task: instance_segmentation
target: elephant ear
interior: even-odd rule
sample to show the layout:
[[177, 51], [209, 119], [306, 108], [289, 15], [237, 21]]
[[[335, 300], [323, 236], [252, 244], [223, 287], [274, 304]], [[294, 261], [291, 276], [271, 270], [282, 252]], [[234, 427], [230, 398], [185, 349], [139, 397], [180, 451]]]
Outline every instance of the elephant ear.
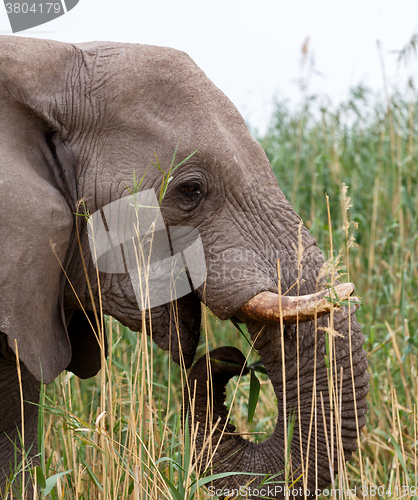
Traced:
[[[62, 307], [63, 274], [62, 270], [71, 238], [74, 218], [69, 197], [74, 185], [71, 181], [73, 164], [60, 165], [52, 139], [59, 126], [59, 114], [63, 112], [60, 103], [64, 100], [68, 62], [74, 50], [71, 46], [55, 42], [14, 37], [0, 37], [0, 133], [0, 205], [1, 209], [0, 228], [0, 331], [7, 335], [9, 347], [14, 350], [17, 342], [19, 357], [36, 378], [46, 383], [50, 382], [71, 362], [71, 348]], [[62, 191], [62, 184], [66, 185], [66, 191]]]

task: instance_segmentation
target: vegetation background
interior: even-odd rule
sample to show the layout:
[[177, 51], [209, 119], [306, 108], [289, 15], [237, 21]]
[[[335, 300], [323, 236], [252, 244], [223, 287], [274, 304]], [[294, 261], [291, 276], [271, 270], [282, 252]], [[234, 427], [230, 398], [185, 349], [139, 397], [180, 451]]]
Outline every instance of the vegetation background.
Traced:
[[[337, 106], [309, 93], [306, 77], [302, 83], [302, 103], [298, 110], [278, 101], [268, 132], [259, 140], [270, 160], [280, 186], [326, 254], [330, 258], [330, 232], [325, 194], [329, 195], [334, 255], [342, 248], [347, 272], [363, 302], [356, 315], [365, 333], [370, 375], [369, 409], [366, 426], [362, 431], [359, 451], [353, 455], [344, 472], [346, 486], [357, 489], [354, 495], [344, 491], [342, 498], [390, 498], [413, 497], [418, 479], [417, 438], [418, 272], [418, 93], [412, 82], [402, 91], [388, 90], [379, 98], [363, 87], [352, 88], [349, 100]], [[36, 477], [42, 489], [39, 497], [59, 499], [179, 499], [210, 498], [204, 488], [196, 484], [196, 471], [192, 467], [193, 443], [183, 439], [179, 422], [184, 374], [168, 355], [152, 344], [147, 336], [131, 332], [110, 318], [107, 326], [110, 348], [105, 367], [94, 379], [83, 381], [65, 372], [45, 390], [40, 423], [41, 466]], [[262, 388], [253, 422], [249, 423], [247, 418], [250, 377], [231, 384], [227, 398], [235, 396], [231, 417], [240, 432], [253, 432], [252, 440], [264, 440], [273, 429], [277, 410], [270, 382], [261, 377]], [[246, 355], [250, 348], [231, 322], [219, 322], [205, 308], [200, 352], [224, 345], [237, 345]], [[342, 194], [343, 184], [347, 185], [352, 204], [349, 213], [356, 244], [348, 249], [343, 223], [346, 211]], [[305, 64], [309, 74], [309, 56], [305, 54]]]

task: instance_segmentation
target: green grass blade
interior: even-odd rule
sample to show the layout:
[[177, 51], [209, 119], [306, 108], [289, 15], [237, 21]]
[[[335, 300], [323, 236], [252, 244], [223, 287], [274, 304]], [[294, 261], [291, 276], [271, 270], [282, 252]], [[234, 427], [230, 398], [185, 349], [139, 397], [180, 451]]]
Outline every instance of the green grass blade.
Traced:
[[260, 390], [260, 382], [255, 374], [254, 370], [251, 370], [250, 374], [250, 388], [249, 392], [248, 411], [248, 423], [252, 423], [259, 396]]

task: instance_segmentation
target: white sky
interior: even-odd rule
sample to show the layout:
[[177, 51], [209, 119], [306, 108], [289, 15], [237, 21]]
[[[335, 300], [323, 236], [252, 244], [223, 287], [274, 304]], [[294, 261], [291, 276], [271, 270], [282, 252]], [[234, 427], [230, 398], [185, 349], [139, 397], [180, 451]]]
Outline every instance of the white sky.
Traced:
[[[272, 103], [275, 96], [296, 102], [301, 98], [297, 81], [301, 74], [301, 48], [306, 38], [310, 38], [310, 49], [315, 59], [315, 69], [322, 74], [313, 75], [309, 89], [329, 97], [335, 104], [345, 97], [350, 86], [363, 83], [377, 90], [382, 88], [382, 71], [376, 44], [378, 38], [381, 43], [386, 69], [391, 84], [405, 74], [405, 67], [395, 65], [396, 56], [389, 51], [401, 49], [418, 27], [418, 0], [211, 0], [204, 3], [197, 0], [79, 0], [79, 4], [71, 11], [60, 18], [32, 30], [21, 32], [18, 36], [30, 36], [72, 42], [99, 40], [109, 40], [169, 46], [186, 51], [215, 83], [233, 101], [249, 123], [261, 131], [265, 130], [273, 109]], [[11, 33], [4, 4], [0, 3], [0, 34]]]

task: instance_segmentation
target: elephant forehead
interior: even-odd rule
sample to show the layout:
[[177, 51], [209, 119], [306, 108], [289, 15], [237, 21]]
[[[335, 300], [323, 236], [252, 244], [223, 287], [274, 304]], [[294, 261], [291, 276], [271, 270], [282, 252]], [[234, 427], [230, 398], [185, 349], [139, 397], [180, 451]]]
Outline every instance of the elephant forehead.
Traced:
[[105, 105], [112, 119], [119, 126], [125, 124], [130, 128], [150, 128], [153, 116], [156, 122], [168, 122], [175, 125], [177, 121], [187, 121], [181, 128], [187, 128], [187, 123], [198, 122], [205, 123], [207, 130], [218, 128], [216, 121], [229, 121], [245, 127], [243, 119], [233, 104], [211, 81], [189, 56], [183, 52], [170, 48], [131, 44], [113, 44], [98, 43], [94, 44], [79, 44], [78, 48], [82, 50], [85, 65], [86, 81], [90, 81], [89, 86], [90, 97], [99, 105]]
[[197, 109], [203, 106], [217, 105], [219, 100], [227, 101], [226, 97], [210, 80], [188, 55], [183, 52], [168, 48], [138, 45], [131, 45], [118, 55], [118, 70], [116, 74], [124, 84], [121, 97], [130, 100], [141, 102], [148, 99], [163, 102], [165, 107], [169, 109], [177, 104], [172, 100], [173, 96], [177, 102], [181, 101], [183, 105], [192, 105]]

